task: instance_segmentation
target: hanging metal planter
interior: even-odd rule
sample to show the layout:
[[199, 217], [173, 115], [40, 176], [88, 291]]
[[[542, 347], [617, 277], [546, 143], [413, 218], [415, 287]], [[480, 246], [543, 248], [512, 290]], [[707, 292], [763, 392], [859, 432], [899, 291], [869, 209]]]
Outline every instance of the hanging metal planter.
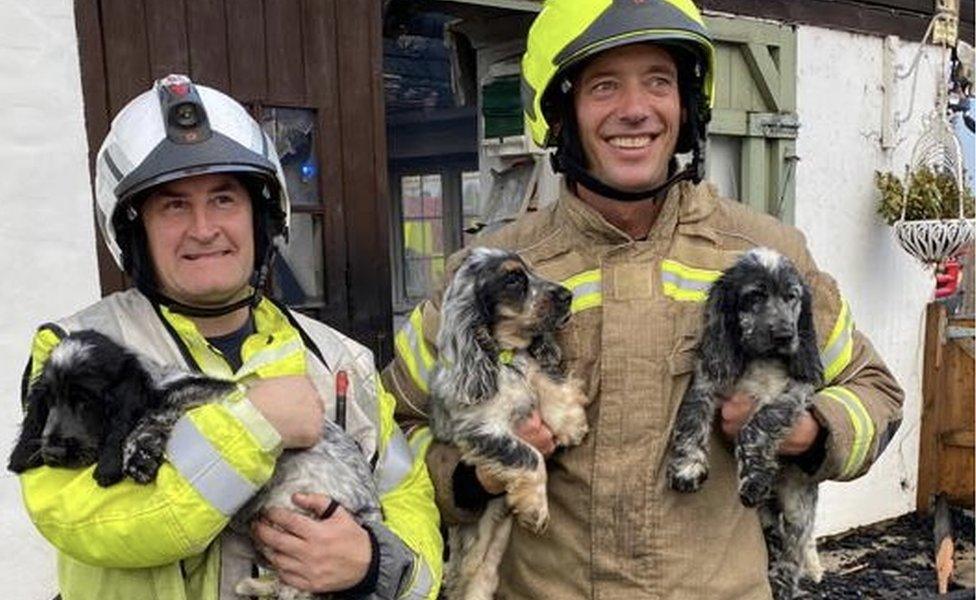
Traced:
[[[904, 250], [926, 265], [936, 265], [955, 255], [966, 246], [972, 244], [976, 235], [976, 226], [972, 218], [965, 218], [964, 201], [967, 193], [963, 176], [963, 157], [960, 145], [948, 120], [947, 59], [950, 46], [956, 43], [957, 3], [943, 0], [937, 4], [938, 11], [924, 36], [922, 47], [931, 33], [934, 41], [942, 46], [942, 61], [934, 109], [923, 119], [924, 129], [914, 147], [904, 183], [901, 204], [901, 217], [894, 224], [896, 239]], [[922, 212], [943, 217], [949, 212], [953, 195], [959, 205], [956, 218], [906, 220], [906, 214], [912, 194], [917, 194], [924, 206]], [[922, 50], [920, 46], [912, 69], [917, 68]]]
[[[941, 107], [937, 107], [926, 119], [926, 128], [916, 143], [912, 156], [911, 166], [905, 180], [901, 217], [894, 225], [895, 235], [902, 248], [917, 259], [926, 264], [938, 264], [956, 254], [968, 244], [972, 244], [976, 235], [976, 225], [972, 219], [967, 219], [964, 213], [964, 185], [962, 169], [963, 160], [960, 146]], [[915, 178], [926, 170], [930, 173], [943, 176], [951, 176], [954, 181], [958, 200], [958, 217], [946, 219], [906, 220], [905, 216]], [[942, 200], [938, 186], [928, 185], [925, 193], [933, 195], [936, 201]]]

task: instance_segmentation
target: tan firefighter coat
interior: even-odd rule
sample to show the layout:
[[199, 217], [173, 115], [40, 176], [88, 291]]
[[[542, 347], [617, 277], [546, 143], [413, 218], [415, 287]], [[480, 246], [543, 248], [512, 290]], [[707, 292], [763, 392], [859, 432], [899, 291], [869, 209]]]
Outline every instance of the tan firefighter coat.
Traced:
[[[671, 492], [665, 478], [665, 458], [672, 422], [691, 377], [708, 285], [746, 249], [766, 245], [790, 257], [811, 287], [826, 385], [814, 399], [814, 415], [827, 431], [825, 458], [815, 477], [845, 481], [863, 475], [889, 442], [899, 423], [902, 391], [867, 339], [855, 327], [850, 310], [832, 278], [818, 270], [797, 230], [731, 201], [719, 199], [711, 185], [683, 183], [672, 188], [647, 240], [633, 241], [568, 191], [557, 203], [477, 240], [475, 244], [516, 250], [540, 275], [561, 282], [573, 291], [572, 318], [559, 337], [569, 369], [584, 380], [592, 402], [587, 411], [592, 429], [581, 446], [559, 451], [548, 462], [551, 523], [541, 537], [516, 527], [502, 565], [499, 599], [689, 600], [762, 599], [771, 597], [766, 578], [766, 552], [756, 512], [739, 504], [732, 448], [713, 433], [710, 477], [696, 495]], [[398, 413], [405, 426], [414, 425], [413, 440], [423, 439], [429, 378], [435, 362], [439, 295], [417, 307], [397, 336], [395, 359], [383, 373], [384, 385], [399, 398]], [[475, 518], [453, 504], [451, 478], [458, 459], [454, 449], [434, 442], [426, 457], [443, 515], [448, 522]]]

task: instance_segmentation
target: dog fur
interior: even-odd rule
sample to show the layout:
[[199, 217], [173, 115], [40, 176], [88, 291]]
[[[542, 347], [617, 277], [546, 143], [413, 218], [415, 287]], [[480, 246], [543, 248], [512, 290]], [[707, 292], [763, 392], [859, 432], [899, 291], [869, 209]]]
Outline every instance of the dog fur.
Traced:
[[812, 537], [818, 485], [797, 466], [777, 460], [778, 446], [810, 402], [823, 377], [813, 320], [811, 292], [789, 259], [765, 247], [748, 251], [713, 284], [705, 306], [705, 325], [693, 380], [682, 401], [673, 431], [667, 473], [671, 487], [679, 492], [696, 492], [708, 476], [708, 443], [718, 400], [742, 391], [756, 399], [756, 408], [737, 435], [735, 450], [738, 467], [740, 501], [747, 507], [758, 507], [769, 556], [769, 578], [775, 600], [788, 600], [795, 596], [799, 579], [804, 573], [818, 582], [822, 573]]
[[[67, 335], [55, 349], [28, 393], [22, 433], [11, 455], [8, 468], [16, 474], [43, 465], [78, 468], [97, 463], [93, 476], [101, 487], [121, 481], [126, 474], [139, 483], [152, 482], [165, 458], [166, 445], [175, 423], [191, 408], [223, 398], [238, 387], [232, 382], [161, 367], [123, 347], [101, 333], [85, 330]], [[382, 521], [382, 512], [370, 466], [355, 441], [335, 423], [325, 421], [322, 439], [313, 447], [299, 451], [286, 450], [279, 458], [272, 478], [233, 518], [230, 526], [247, 534], [251, 519], [266, 508], [281, 507], [309, 514], [292, 503], [292, 493], [322, 493], [337, 501], [361, 523]], [[236, 593], [289, 600], [306, 600], [328, 596], [300, 591], [273, 578], [247, 578], [238, 583]]]
[[534, 532], [542, 532], [548, 524], [545, 457], [514, 434], [516, 424], [536, 410], [553, 432], [557, 446], [579, 445], [588, 430], [584, 408], [588, 401], [577, 379], [565, 377], [560, 368], [561, 354], [553, 333], [568, 320], [572, 295], [567, 289], [534, 275], [518, 255], [497, 249], [475, 248], [464, 260], [444, 294], [438, 343], [439, 357], [432, 384], [432, 430], [436, 438], [459, 447], [464, 462], [484, 469], [505, 484], [506, 498], [491, 501], [477, 524], [452, 527], [449, 533], [450, 560], [446, 568], [445, 590], [449, 598], [479, 600], [492, 598], [498, 583], [497, 571], [511, 531], [513, 519]]

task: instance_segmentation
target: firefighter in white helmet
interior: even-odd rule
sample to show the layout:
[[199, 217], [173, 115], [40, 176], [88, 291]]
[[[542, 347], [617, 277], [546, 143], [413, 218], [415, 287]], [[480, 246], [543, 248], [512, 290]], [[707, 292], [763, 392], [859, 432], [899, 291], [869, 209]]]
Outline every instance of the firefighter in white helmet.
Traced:
[[[136, 288], [113, 294], [71, 316], [40, 326], [34, 339], [25, 389], [67, 332], [93, 328], [159, 362], [241, 382], [245, 391], [190, 411], [168, 442], [167, 459], [154, 484], [137, 486], [128, 480], [104, 489], [93, 480], [91, 470], [38, 467], [21, 475], [25, 505], [39, 530], [59, 551], [59, 584], [63, 600], [161, 598], [234, 599], [233, 585], [251, 575], [257, 561], [249, 539], [224, 527], [232, 515], [269, 479], [281, 449], [309, 447], [319, 439], [322, 419], [335, 417], [335, 372], [346, 371], [350, 380], [347, 428], [373, 463], [385, 519], [383, 524], [361, 528], [341, 507], [327, 520], [314, 520], [290, 511], [271, 512], [251, 531], [284, 581], [301, 589], [373, 598], [436, 598], [442, 547], [426, 469], [391, 419], [394, 401], [382, 388], [369, 350], [324, 325], [280, 305], [261, 294], [275, 250], [287, 240], [289, 205], [284, 176], [272, 143], [240, 104], [217, 90], [194, 84], [186, 76], [170, 75], [127, 104], [116, 117], [96, 159], [97, 222], [113, 255]], [[324, 510], [330, 500], [314, 494], [295, 498], [295, 503], [315, 513]]]
[[[539, 146], [555, 148], [553, 165], [567, 180], [559, 201], [476, 240], [476, 244], [515, 250], [541, 274], [573, 290], [572, 319], [558, 335], [567, 370], [582, 379], [591, 398], [589, 434], [580, 446], [554, 452], [552, 434], [536, 413], [521, 425], [520, 434], [550, 460], [547, 487], [551, 520], [543, 536], [515, 526], [500, 568], [499, 596], [511, 600], [547, 599], [708, 600], [770, 598], [764, 535], [756, 511], [740, 504], [730, 443], [754, 405], [747, 395], [724, 401], [712, 445], [711, 472], [697, 494], [679, 494], [669, 488], [664, 460], [678, 405], [692, 377], [708, 286], [745, 251], [756, 246], [772, 247], [791, 259], [811, 286], [825, 388], [815, 395], [779, 449], [786, 460], [797, 462], [817, 480], [854, 478], [863, 475], [889, 442], [900, 421], [901, 390], [851, 318], [850, 310], [832, 279], [817, 269], [800, 232], [719, 195], [703, 180], [716, 51], [699, 10], [691, 0], [548, 0], [531, 26], [522, 63], [522, 94], [527, 131]], [[435, 290], [430, 300], [419, 305], [396, 338], [394, 362], [383, 371], [384, 383], [398, 394], [403, 424], [424, 432], [431, 366], [435, 361], [440, 295]], [[491, 495], [505, 492], [492, 477], [460, 462], [456, 449], [436, 442], [429, 447], [427, 461], [445, 522], [475, 520]], [[448, 262], [449, 272], [459, 264], [457, 255]]]

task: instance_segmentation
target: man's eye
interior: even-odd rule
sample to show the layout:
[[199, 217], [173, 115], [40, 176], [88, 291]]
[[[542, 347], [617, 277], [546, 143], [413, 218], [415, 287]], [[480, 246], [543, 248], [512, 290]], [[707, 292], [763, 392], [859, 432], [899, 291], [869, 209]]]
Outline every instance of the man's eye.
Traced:
[[188, 204], [185, 200], [181, 199], [171, 199], [164, 202], [163, 206], [164, 210], [172, 212], [184, 210]]
[[219, 206], [232, 206], [237, 203], [237, 197], [230, 195], [220, 195], [214, 198], [214, 202]]
[[591, 88], [591, 90], [596, 93], [608, 93], [616, 89], [616, 82], [608, 80], [596, 82]]

